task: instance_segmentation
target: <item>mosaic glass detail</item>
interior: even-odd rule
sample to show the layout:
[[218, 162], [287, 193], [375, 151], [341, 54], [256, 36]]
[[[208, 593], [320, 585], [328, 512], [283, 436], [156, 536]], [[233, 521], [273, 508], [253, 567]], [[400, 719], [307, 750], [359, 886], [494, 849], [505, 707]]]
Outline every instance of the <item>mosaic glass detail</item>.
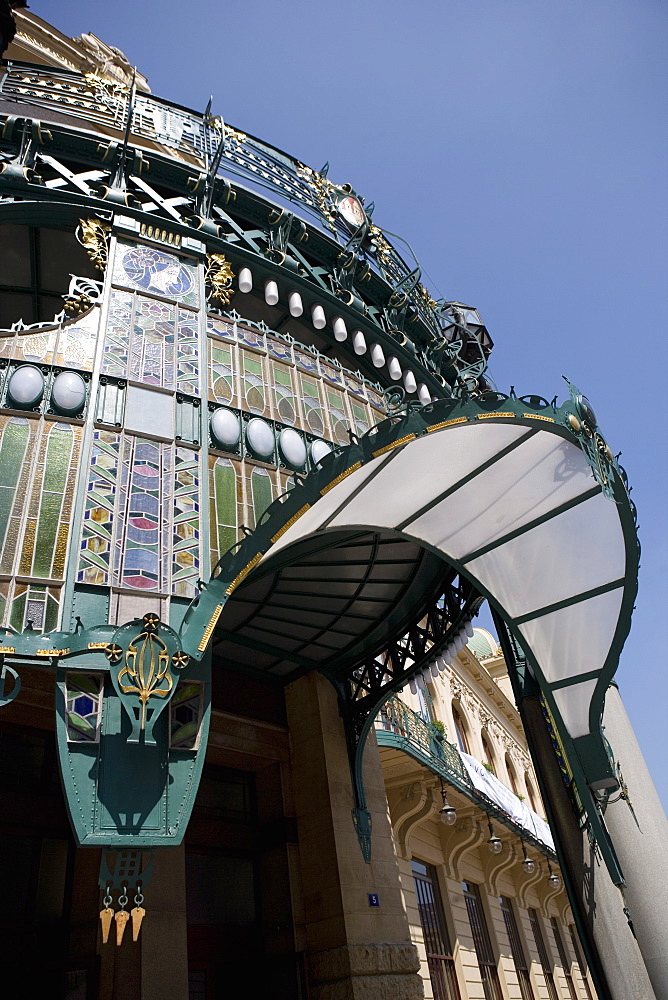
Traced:
[[235, 323], [216, 316], [207, 316], [207, 335], [212, 335], [232, 342], [236, 342]]
[[18, 631], [22, 631], [29, 625], [37, 631], [42, 630], [46, 631], [55, 629], [58, 625], [60, 600], [61, 594], [60, 588], [34, 584], [15, 583], [9, 586], [9, 593], [5, 610], [5, 622]]
[[261, 357], [242, 352], [242, 375], [246, 407], [251, 413], [264, 415], [267, 409], [266, 389], [263, 368], [263, 362]]
[[203, 710], [204, 692], [204, 686], [202, 682], [194, 681], [179, 681], [170, 705], [170, 745], [171, 749], [188, 750], [194, 750], [198, 749]]
[[353, 417], [354, 426], [355, 432], [358, 436], [362, 436], [369, 428], [369, 420], [366, 408], [357, 403], [350, 401], [350, 405]]
[[99, 743], [101, 717], [103, 697], [103, 677], [99, 674], [77, 673], [67, 673], [65, 688], [67, 735], [68, 742], [85, 743]]
[[192, 597], [200, 574], [199, 483], [199, 454], [190, 449], [102, 431], [95, 431], [77, 581]]
[[116, 254], [113, 278], [114, 283], [184, 303], [192, 307], [197, 307], [199, 303], [196, 266], [186, 262], [177, 256], [153, 247], [119, 243]]
[[[14, 554], [18, 538], [26, 491], [29, 462], [25, 460], [30, 457], [31, 432], [35, 426], [34, 422], [29, 422], [27, 418], [5, 419], [0, 442], [0, 551], [2, 555], [0, 562], [0, 570], [7, 573], [11, 572]], [[17, 492], [18, 480], [22, 480], [22, 489]]]
[[238, 406], [238, 395], [236, 386], [235, 367], [235, 349], [231, 346], [209, 337], [209, 399]]
[[302, 402], [307, 428], [310, 432], [318, 436], [324, 435], [325, 430], [324, 415], [317, 382], [302, 376], [301, 378]]
[[266, 348], [264, 334], [252, 329], [238, 325], [236, 330], [239, 343], [256, 349], [265, 350]]
[[75, 367], [82, 370], [92, 370], [95, 352], [100, 312], [99, 308], [94, 308], [78, 320], [66, 321], [59, 325], [49, 324], [16, 331], [0, 331], [0, 356], [18, 360], [67, 367]]
[[307, 371], [315, 374], [319, 374], [318, 357], [314, 355], [306, 353], [295, 348], [294, 351], [294, 355], [295, 363], [301, 368]]
[[277, 419], [285, 424], [294, 425], [297, 419], [297, 401], [293, 386], [291, 372], [287, 367], [277, 364], [273, 364], [273, 380]]
[[181, 309], [174, 305], [130, 293], [115, 290], [111, 292], [102, 366], [102, 374], [182, 392], [194, 396], [199, 396], [199, 355], [197, 314]]
[[348, 433], [349, 424], [343, 395], [335, 390], [327, 388], [327, 398], [329, 415], [332, 427], [332, 431], [335, 441], [342, 445], [346, 445], [350, 443], [350, 439]]

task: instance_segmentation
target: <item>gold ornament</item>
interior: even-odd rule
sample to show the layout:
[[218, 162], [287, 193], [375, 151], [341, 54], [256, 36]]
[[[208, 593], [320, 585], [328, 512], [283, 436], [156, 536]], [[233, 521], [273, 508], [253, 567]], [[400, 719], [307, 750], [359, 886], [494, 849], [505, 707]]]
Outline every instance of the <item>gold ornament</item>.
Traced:
[[232, 281], [234, 274], [229, 263], [223, 254], [208, 254], [205, 275], [205, 279], [210, 291], [210, 298], [221, 305], [228, 305], [233, 295]]
[[103, 273], [108, 261], [108, 235], [111, 229], [111, 225], [95, 218], [81, 220], [76, 231], [76, 237], [87, 253], [95, 267]]

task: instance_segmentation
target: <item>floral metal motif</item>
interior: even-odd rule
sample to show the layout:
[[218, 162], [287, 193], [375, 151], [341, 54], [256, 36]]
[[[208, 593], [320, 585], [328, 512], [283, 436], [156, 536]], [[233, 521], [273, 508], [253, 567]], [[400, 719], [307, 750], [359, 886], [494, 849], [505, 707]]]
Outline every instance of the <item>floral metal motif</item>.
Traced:
[[[125, 663], [118, 675], [119, 689], [125, 694], [136, 694], [141, 702], [140, 730], [146, 729], [146, 715], [147, 703], [151, 697], [166, 698], [172, 691], [173, 681], [169, 672], [170, 659], [165, 642], [156, 634], [159, 620], [155, 614], [146, 614], [143, 619], [144, 628], [129, 644], [125, 657]], [[131, 683], [122, 683], [126, 677]]]
[[108, 241], [111, 225], [95, 218], [90, 218], [79, 222], [76, 232], [77, 239], [84, 248], [95, 267], [101, 272], [105, 270], [108, 260]]
[[223, 254], [208, 254], [205, 275], [205, 279], [210, 291], [210, 298], [221, 305], [228, 305], [233, 295], [232, 281], [234, 274], [229, 263]]

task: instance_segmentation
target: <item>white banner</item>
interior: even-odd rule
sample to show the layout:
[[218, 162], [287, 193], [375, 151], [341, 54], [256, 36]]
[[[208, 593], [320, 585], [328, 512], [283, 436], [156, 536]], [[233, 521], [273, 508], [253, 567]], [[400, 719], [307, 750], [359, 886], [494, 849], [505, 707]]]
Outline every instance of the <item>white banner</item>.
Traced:
[[523, 802], [492, 773], [474, 758], [460, 751], [461, 758], [475, 788], [489, 798], [515, 822], [554, 851], [554, 842], [548, 824]]

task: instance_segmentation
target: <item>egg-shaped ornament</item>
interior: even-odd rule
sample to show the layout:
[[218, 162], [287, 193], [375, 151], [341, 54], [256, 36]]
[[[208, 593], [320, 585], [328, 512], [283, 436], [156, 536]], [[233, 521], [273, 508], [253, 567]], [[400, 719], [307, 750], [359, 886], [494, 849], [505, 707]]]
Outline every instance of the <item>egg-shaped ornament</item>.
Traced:
[[56, 411], [67, 416], [75, 416], [81, 412], [84, 406], [86, 398], [86, 384], [83, 379], [78, 373], [71, 371], [63, 371], [54, 380], [51, 392], [51, 404]]
[[312, 462], [317, 466], [332, 450], [331, 446], [324, 441], [319, 439], [313, 441], [310, 446], [310, 453]]
[[304, 440], [300, 434], [292, 428], [284, 428], [279, 435], [279, 445], [281, 453], [287, 463], [293, 468], [302, 468], [306, 462], [307, 454], [306, 446]]
[[15, 369], [10, 378], [7, 391], [9, 402], [16, 407], [23, 409], [29, 409], [35, 407], [43, 397], [45, 383], [43, 373], [36, 367], [32, 365], [22, 365]]
[[224, 406], [215, 410], [210, 417], [210, 425], [211, 433], [215, 443], [224, 448], [235, 448], [239, 443], [241, 431], [238, 414]]
[[273, 455], [275, 444], [275, 439], [272, 427], [265, 421], [260, 418], [255, 417], [248, 422], [246, 430], [246, 441], [254, 453], [260, 457], [264, 458], [268, 458]]

